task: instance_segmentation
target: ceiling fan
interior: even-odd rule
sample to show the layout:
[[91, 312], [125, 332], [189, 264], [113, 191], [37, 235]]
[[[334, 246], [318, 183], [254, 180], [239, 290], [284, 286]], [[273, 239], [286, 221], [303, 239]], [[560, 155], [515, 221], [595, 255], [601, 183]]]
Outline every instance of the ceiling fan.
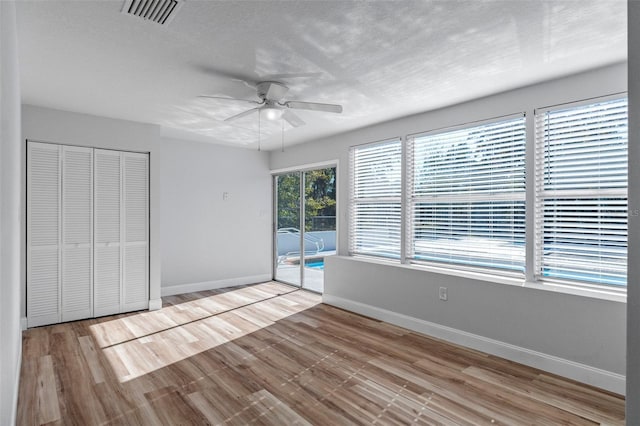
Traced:
[[228, 122], [234, 120], [247, 116], [257, 111], [261, 113], [267, 120], [276, 120], [280, 118], [288, 122], [291, 126], [296, 127], [306, 124], [300, 117], [291, 111], [292, 109], [316, 111], [336, 113], [342, 113], [342, 105], [288, 100], [283, 99], [289, 90], [287, 86], [279, 82], [271, 81], [263, 81], [257, 83], [255, 86], [259, 100], [250, 100], [215, 96], [201, 95], [198, 97], [230, 101], [240, 101], [250, 103], [256, 105], [255, 107], [225, 119], [224, 121]]

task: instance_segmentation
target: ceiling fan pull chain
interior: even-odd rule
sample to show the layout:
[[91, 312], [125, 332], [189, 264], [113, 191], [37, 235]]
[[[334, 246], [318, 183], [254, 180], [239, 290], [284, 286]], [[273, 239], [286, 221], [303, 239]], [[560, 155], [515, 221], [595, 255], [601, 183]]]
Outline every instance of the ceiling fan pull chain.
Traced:
[[284, 152], [284, 121], [285, 120], [281, 119], [281, 142], [282, 140], [281, 152]]
[[261, 151], [261, 113], [259, 109], [258, 112], [258, 151]]

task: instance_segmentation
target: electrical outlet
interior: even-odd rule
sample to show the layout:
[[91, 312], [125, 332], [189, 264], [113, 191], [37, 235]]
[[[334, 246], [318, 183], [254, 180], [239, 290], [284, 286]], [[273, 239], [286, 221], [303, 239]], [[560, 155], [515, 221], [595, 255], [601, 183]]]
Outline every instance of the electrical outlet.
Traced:
[[440, 287], [439, 290], [439, 299], [444, 301], [448, 300], [448, 291], [447, 287]]

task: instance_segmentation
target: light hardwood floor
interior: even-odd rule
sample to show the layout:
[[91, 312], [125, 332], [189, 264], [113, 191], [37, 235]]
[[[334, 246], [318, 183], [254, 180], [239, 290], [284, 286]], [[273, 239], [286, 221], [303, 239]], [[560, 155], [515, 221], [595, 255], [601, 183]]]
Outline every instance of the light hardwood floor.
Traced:
[[87, 425], [110, 424], [119, 425], [262, 424], [279, 425], [302, 424], [331, 425], [362, 424], [526, 425], [589, 424], [623, 424], [625, 398], [508, 361], [426, 337], [407, 330], [321, 304], [320, 296], [274, 282], [245, 287], [165, 297], [162, 310], [101, 318], [32, 329], [25, 332], [18, 411], [18, 425]]

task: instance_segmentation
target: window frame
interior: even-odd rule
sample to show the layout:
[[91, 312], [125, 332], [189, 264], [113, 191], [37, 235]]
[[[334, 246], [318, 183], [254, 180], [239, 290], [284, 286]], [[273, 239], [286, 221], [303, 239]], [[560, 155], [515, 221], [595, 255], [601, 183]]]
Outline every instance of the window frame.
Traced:
[[[576, 109], [593, 105], [623, 100], [627, 102], [627, 130], [628, 128], [628, 94], [624, 92], [559, 104], [535, 109], [533, 118], [534, 134], [532, 144], [534, 148], [533, 207], [533, 275], [535, 282], [542, 284], [549, 284], [583, 289], [602, 290], [626, 294], [627, 284], [626, 270], [624, 276], [624, 284], [619, 284], [550, 276], [544, 275], [542, 271], [545, 267], [544, 258], [544, 202], [548, 199], [557, 199], [594, 200], [600, 198], [626, 199], [626, 206], [624, 210], [628, 213], [628, 171], [627, 175], [627, 183], [624, 188], [606, 189], [565, 189], [545, 190], [543, 182], [545, 171], [546, 140], [544, 126], [545, 117], [548, 112]], [[628, 250], [628, 221], [625, 234], [626, 244]], [[627, 132], [627, 151], [626, 155], [628, 160], [628, 129]], [[628, 251], [626, 258], [628, 262]]]
[[[495, 276], [502, 276], [512, 278], [525, 278], [526, 249], [523, 245], [522, 270], [511, 269], [467, 264], [460, 262], [443, 262], [432, 260], [417, 259], [413, 256], [414, 248], [415, 205], [424, 202], [445, 202], [454, 203], [463, 201], [468, 203], [498, 201], [524, 201], [522, 222], [524, 227], [522, 238], [526, 245], [526, 189], [527, 181], [526, 177], [527, 147], [527, 115], [524, 111], [512, 114], [494, 117], [407, 135], [405, 143], [406, 195], [406, 200], [403, 205], [405, 213], [406, 230], [404, 234], [405, 240], [405, 263], [414, 265], [435, 267], [444, 270], [454, 270], [485, 273]], [[415, 182], [415, 163], [414, 159], [416, 139], [473, 129], [518, 119], [522, 119], [523, 142], [522, 156], [524, 161], [522, 169], [523, 187], [518, 197], [513, 197], [514, 191], [500, 194], [490, 193], [474, 193], [450, 195], [415, 195], [413, 191]]]
[[[351, 159], [353, 149], [364, 146], [399, 141], [402, 154], [401, 159], [401, 184], [402, 188], [400, 210], [401, 216], [400, 259], [357, 253], [352, 252], [353, 239], [351, 213], [354, 203], [352, 192], [354, 186], [350, 183], [349, 191], [349, 224], [347, 228], [348, 256], [366, 258], [373, 262], [390, 263], [400, 266], [449, 275], [465, 277], [503, 284], [607, 300], [622, 302], [626, 301], [627, 285], [622, 286], [538, 276], [536, 266], [536, 206], [536, 173], [537, 169], [536, 118], [538, 114], [551, 110], [582, 106], [617, 99], [628, 99], [628, 93], [623, 91], [570, 102], [565, 102], [537, 108], [530, 104], [520, 112], [469, 121], [459, 124], [435, 127], [431, 130], [412, 133], [405, 133], [403, 136], [348, 146], [350, 182], [352, 182], [354, 172]], [[524, 275], [518, 272], [513, 276], [500, 270], [482, 267], [468, 267], [461, 264], [420, 261], [414, 261], [410, 258], [411, 230], [408, 219], [411, 215], [411, 198], [412, 178], [409, 164], [410, 158], [410, 138], [471, 127], [516, 117], [525, 116], [525, 262]]]
[[[404, 153], [405, 147], [403, 137], [393, 137], [387, 139], [355, 145], [349, 147], [349, 209], [348, 238], [348, 252], [349, 256], [371, 258], [396, 263], [401, 263], [403, 259], [403, 211], [404, 173]], [[382, 196], [356, 197], [356, 175], [355, 158], [357, 150], [375, 147], [394, 143], [399, 143], [400, 181], [400, 188], [399, 195], [395, 196]], [[356, 210], [359, 205], [374, 204], [377, 203], [398, 204], [400, 216], [399, 217], [400, 224], [397, 256], [390, 256], [377, 253], [359, 251], [355, 246], [357, 238], [357, 231]]]

